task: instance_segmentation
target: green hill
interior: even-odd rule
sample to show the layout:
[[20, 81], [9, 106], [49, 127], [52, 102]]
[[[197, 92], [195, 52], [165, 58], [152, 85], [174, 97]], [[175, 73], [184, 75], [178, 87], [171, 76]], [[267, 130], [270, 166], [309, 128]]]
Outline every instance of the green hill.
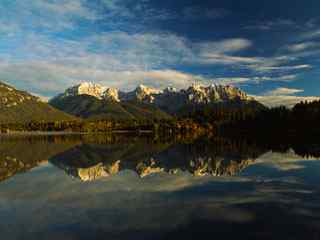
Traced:
[[0, 123], [26, 123], [32, 121], [44, 121], [46, 122], [62, 120], [71, 120], [75, 118], [68, 114], [58, 110], [54, 108], [48, 104], [40, 101], [38, 97], [33, 96], [26, 92], [17, 90], [10, 86], [1, 82], [0, 83]]
[[70, 114], [87, 119], [95, 120], [98, 119], [165, 119], [170, 118], [170, 115], [162, 111], [158, 108], [149, 104], [146, 104], [135, 101], [119, 102], [108, 101], [106, 100], [101, 100], [95, 97], [87, 95], [80, 95], [76, 96], [72, 96], [61, 98], [55, 98], [49, 102], [53, 107]]

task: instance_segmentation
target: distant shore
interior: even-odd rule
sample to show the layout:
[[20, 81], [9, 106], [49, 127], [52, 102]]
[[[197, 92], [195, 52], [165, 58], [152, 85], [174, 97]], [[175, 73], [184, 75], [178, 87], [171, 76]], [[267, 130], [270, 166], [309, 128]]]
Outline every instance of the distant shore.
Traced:
[[53, 132], [47, 131], [11, 131], [7, 133], [0, 133], [0, 137], [3, 136], [33, 136], [48, 135], [46, 136], [55, 135], [81, 135], [86, 134], [88, 133], [80, 132], [75, 132], [57, 131], [51, 131]]
[[81, 132], [61, 131], [12, 131], [5, 133], [0, 133], [0, 137], [5, 136], [43, 136], [41, 135], [49, 136], [68, 135], [80, 135], [97, 134], [116, 133], [116, 134], [127, 133], [152, 133], [152, 131], [146, 130], [141, 130], [137, 131], [133, 130], [132, 131], [128, 130], [112, 130], [114, 131], [102, 132]]

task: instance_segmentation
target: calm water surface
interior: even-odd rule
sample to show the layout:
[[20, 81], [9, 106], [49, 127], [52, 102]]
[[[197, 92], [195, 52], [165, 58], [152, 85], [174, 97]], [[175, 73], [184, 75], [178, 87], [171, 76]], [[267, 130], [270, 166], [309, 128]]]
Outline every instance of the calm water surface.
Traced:
[[100, 136], [57, 136], [1, 137], [0, 142], [0, 239], [153, 239], [320, 239], [320, 144], [308, 143], [284, 144], [220, 139], [157, 139], [150, 137]]

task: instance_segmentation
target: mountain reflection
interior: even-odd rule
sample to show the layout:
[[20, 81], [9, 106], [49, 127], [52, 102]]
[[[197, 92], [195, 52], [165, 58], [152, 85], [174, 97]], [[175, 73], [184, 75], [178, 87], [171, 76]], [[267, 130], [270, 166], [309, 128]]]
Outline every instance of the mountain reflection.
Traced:
[[2, 138], [0, 145], [0, 182], [18, 173], [28, 171], [45, 163], [51, 163], [64, 171], [69, 175], [84, 181], [90, 181], [113, 176], [124, 170], [129, 170], [133, 171], [142, 178], [152, 174], [164, 172], [168, 174], [175, 174], [181, 172], [186, 172], [196, 176], [233, 176], [238, 174], [250, 165], [256, 163], [256, 159], [270, 151], [287, 152], [292, 149], [302, 157], [319, 156], [319, 146], [310, 144], [306, 146], [299, 144], [258, 144], [251, 141], [216, 138], [195, 139], [191, 138], [160, 139], [149, 136], [103, 135], [74, 135], [70, 136], [57, 136]]
[[135, 172], [142, 178], [151, 174], [163, 172], [171, 174], [177, 173], [181, 171], [190, 173], [195, 176], [204, 176], [208, 175], [217, 176], [232, 176], [237, 174], [242, 170], [254, 162], [256, 158], [266, 151], [253, 144], [249, 145], [245, 142], [236, 142], [224, 139], [196, 140], [189, 142], [176, 142], [150, 141], [142, 138], [135, 141], [129, 141], [125, 143], [119, 142], [106, 144], [86, 143], [74, 147], [62, 153], [56, 155], [49, 159], [51, 163], [64, 170], [67, 174], [85, 181], [95, 180], [104, 177], [110, 177], [124, 170], [130, 170]]

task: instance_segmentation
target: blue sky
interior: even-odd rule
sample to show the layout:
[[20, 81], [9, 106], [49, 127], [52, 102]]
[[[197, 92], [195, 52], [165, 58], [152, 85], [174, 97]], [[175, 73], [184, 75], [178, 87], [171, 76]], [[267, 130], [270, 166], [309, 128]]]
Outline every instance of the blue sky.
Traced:
[[0, 80], [36, 94], [50, 97], [79, 82], [90, 81], [125, 90], [130, 90], [140, 83], [156, 87], [174, 86], [178, 88], [183, 88], [195, 82], [206, 84], [219, 83], [235, 85], [254, 95], [289, 96], [320, 96], [320, 19], [319, 15], [320, 1], [316, 0], [242, 0], [227, 0], [223, 1], [205, 0], [192, 1], [188, 0], [12, 0], [1, 0], [0, 5]]

